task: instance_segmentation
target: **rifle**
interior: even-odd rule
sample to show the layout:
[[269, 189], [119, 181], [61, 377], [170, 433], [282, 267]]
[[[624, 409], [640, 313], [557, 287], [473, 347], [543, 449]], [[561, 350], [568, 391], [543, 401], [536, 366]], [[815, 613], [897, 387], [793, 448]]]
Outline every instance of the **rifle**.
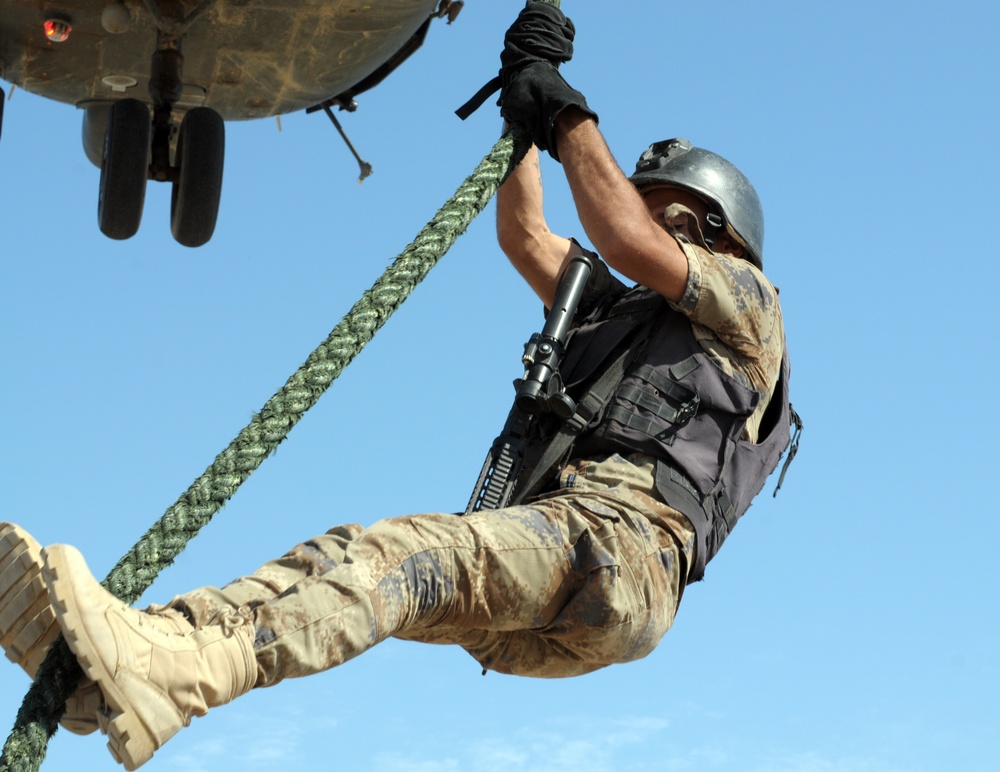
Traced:
[[564, 420], [572, 417], [576, 410], [576, 403], [564, 390], [558, 374], [559, 365], [564, 355], [566, 338], [588, 279], [594, 266], [591, 258], [581, 255], [572, 258], [559, 282], [553, 304], [541, 333], [534, 333], [524, 347], [522, 362], [526, 369], [523, 377], [515, 382], [515, 399], [502, 430], [492, 444], [465, 512], [467, 514], [484, 509], [500, 509], [509, 504], [516, 483], [523, 470], [526, 447], [525, 439], [533, 423], [541, 414], [552, 412]]

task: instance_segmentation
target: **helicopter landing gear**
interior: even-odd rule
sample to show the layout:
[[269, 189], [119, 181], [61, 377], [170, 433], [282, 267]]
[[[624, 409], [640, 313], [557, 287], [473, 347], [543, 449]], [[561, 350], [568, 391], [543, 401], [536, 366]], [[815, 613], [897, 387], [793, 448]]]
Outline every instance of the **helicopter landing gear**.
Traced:
[[223, 119], [213, 109], [198, 106], [187, 113], [181, 123], [174, 159], [177, 177], [173, 184], [171, 200], [171, 230], [176, 241], [185, 246], [192, 247], [201, 246], [210, 239], [215, 227], [221, 194], [225, 136]]
[[110, 238], [120, 240], [128, 239], [137, 232], [142, 218], [147, 180], [150, 142], [150, 114], [145, 104], [135, 99], [123, 99], [113, 105], [108, 113], [100, 180], [98, 208], [98, 220], [101, 231]]
[[136, 233], [141, 222], [147, 179], [172, 183], [171, 208], [171, 230], [176, 241], [184, 246], [198, 247], [210, 240], [215, 228], [221, 195], [225, 137], [224, 120], [214, 109], [201, 106], [188, 110], [181, 119], [179, 128], [175, 127], [174, 110], [181, 97], [183, 57], [176, 45], [159, 49], [153, 56], [149, 89], [152, 102], [152, 118], [147, 104], [131, 97], [114, 102], [108, 111], [102, 158], [98, 218], [101, 231], [112, 239], [128, 239]]

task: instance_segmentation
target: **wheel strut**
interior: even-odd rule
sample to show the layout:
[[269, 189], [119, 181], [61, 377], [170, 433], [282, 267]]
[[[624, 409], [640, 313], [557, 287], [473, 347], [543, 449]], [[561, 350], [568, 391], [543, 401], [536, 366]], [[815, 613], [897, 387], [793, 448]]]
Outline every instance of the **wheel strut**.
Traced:
[[153, 106], [152, 136], [150, 178], [161, 182], [177, 180], [177, 175], [170, 163], [171, 118], [173, 109], [182, 96], [183, 55], [179, 51], [179, 41], [168, 48], [161, 48], [155, 52], [152, 58], [149, 91]]
[[175, 163], [171, 164], [171, 148], [173, 111], [182, 98], [184, 58], [181, 52], [182, 35], [194, 17], [213, 3], [204, 3], [193, 13], [185, 18], [181, 4], [146, 0], [147, 7], [153, 14], [158, 26], [157, 49], [152, 57], [148, 87], [152, 110], [151, 122], [146, 105], [134, 99], [120, 100], [112, 106], [105, 141], [99, 205], [99, 221], [102, 231], [113, 238], [129, 238], [138, 229], [147, 178], [172, 183], [171, 226], [174, 238], [184, 246], [199, 246], [208, 241], [214, 230], [221, 192], [224, 145], [224, 121], [216, 111], [207, 107], [196, 107], [187, 112], [179, 127]]

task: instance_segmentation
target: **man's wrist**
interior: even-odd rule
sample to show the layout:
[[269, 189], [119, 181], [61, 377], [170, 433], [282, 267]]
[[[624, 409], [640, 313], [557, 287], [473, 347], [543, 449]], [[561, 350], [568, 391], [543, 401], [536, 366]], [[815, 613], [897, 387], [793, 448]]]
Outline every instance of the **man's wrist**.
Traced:
[[589, 123], [596, 127], [597, 123], [593, 115], [573, 105], [568, 105], [556, 117], [553, 127], [552, 135], [558, 153], [560, 147], [566, 147], [566, 141], [572, 134], [587, 130], [584, 126]]

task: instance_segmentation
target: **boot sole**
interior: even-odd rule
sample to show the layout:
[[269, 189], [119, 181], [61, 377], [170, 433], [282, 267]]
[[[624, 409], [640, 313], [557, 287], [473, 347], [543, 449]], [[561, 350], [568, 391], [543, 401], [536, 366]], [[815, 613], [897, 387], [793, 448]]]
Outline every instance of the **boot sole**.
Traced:
[[83, 575], [88, 577], [92, 576], [82, 556], [75, 548], [64, 545], [55, 545], [44, 550], [43, 577], [48, 587], [51, 603], [55, 610], [62, 633], [87, 677], [98, 683], [103, 694], [106, 705], [111, 708], [110, 716], [99, 717], [101, 728], [108, 736], [108, 748], [114, 758], [128, 770], [134, 770], [150, 759], [159, 745], [150, 729], [143, 723], [116, 682], [115, 676], [95, 653], [96, 648], [85, 627], [80, 622], [82, 614], [69, 577]]
[[32, 679], [45, 656], [50, 645], [58, 638], [60, 631], [56, 615], [50, 604], [48, 591], [42, 576], [41, 547], [31, 535], [16, 525], [3, 522], [0, 526], [0, 643], [7, 658], [22, 667]]

